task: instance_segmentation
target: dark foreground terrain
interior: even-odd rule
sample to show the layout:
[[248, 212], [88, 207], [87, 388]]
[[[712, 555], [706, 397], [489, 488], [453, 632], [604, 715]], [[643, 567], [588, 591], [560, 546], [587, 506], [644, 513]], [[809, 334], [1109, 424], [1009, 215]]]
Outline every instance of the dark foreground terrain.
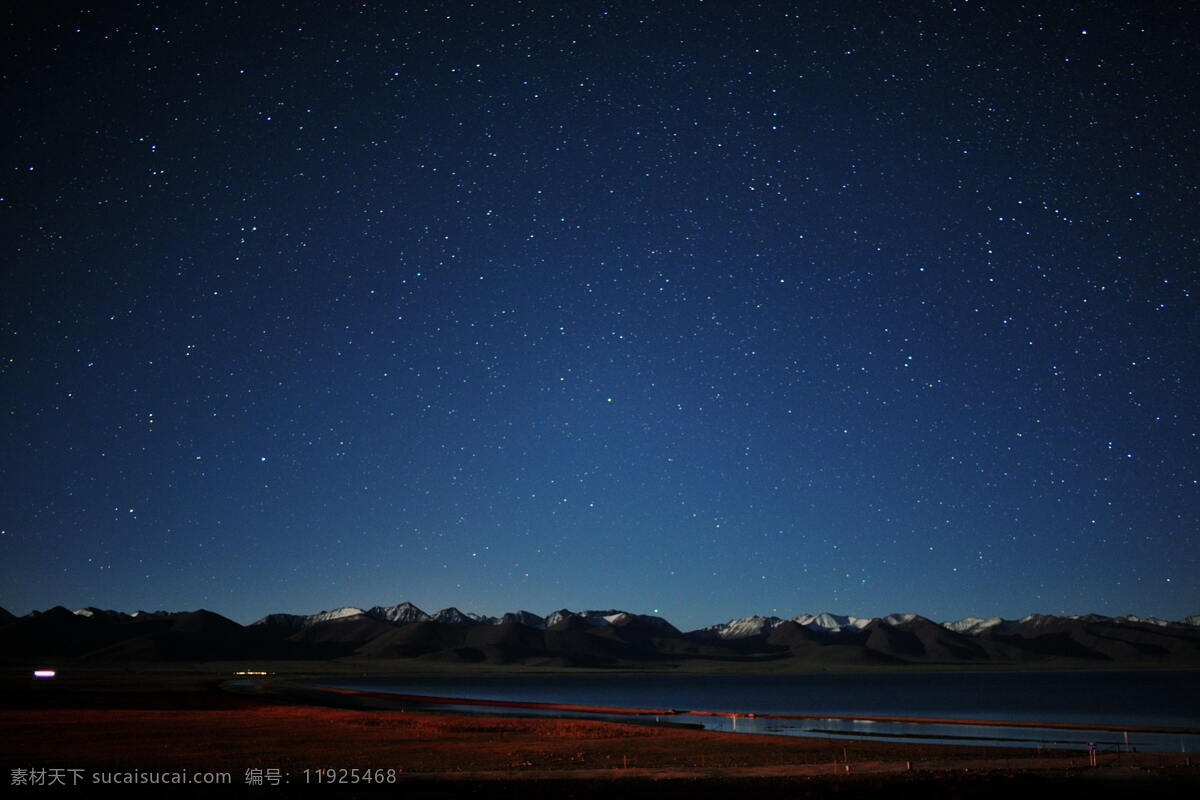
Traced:
[[229, 669], [87, 671], [51, 681], [34, 681], [27, 673], [7, 672], [0, 687], [0, 758], [7, 797], [164, 796], [163, 786], [149, 784], [151, 773], [181, 774], [222, 773], [223, 785], [171, 785], [170, 797], [274, 796], [435, 797], [714, 797], [747, 790], [759, 797], [1019, 797], [1025, 793], [1049, 793], [1056, 797], [1196, 797], [1200, 791], [1200, 764], [1185, 754], [1101, 754], [1098, 767], [1089, 767], [1087, 753], [714, 733], [694, 729], [570, 719], [476, 716], [424, 711], [373, 710], [296, 702], [282, 696], [236, 696], [219, 688]]

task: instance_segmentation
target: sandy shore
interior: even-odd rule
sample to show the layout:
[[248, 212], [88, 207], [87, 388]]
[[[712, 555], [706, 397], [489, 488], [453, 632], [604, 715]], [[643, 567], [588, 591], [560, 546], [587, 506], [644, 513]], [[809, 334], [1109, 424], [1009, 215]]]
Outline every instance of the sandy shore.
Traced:
[[[228, 694], [209, 679], [155, 686], [151, 680], [132, 690], [120, 680], [102, 685], [61, 686], [5, 684], [0, 709], [0, 739], [5, 783], [54, 774], [76, 787], [56, 787], [62, 794], [92, 791], [87, 784], [103, 773], [228, 773], [229, 786], [172, 787], [172, 796], [292, 796], [335, 792], [340, 796], [472, 796], [502, 797], [715, 796], [736, 787], [752, 788], [758, 796], [790, 797], [837, 792], [838, 796], [1007, 797], [1018, 791], [1051, 791], [1057, 796], [1120, 797], [1138, 795], [1193, 797], [1200, 794], [1200, 764], [1183, 754], [1101, 754], [1099, 767], [1090, 768], [1087, 753], [998, 747], [971, 747], [718, 733], [692, 729], [588, 720], [467, 715], [429, 711], [370, 710], [312, 705], [274, 696], [258, 697]], [[141, 785], [143, 792], [161, 792], [163, 787]], [[30, 793], [47, 789], [12, 786]]]

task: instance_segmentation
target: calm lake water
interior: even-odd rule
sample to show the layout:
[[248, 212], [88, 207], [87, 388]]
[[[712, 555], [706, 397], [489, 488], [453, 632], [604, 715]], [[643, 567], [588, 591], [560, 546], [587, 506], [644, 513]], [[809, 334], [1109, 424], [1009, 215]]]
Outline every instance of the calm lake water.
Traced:
[[[966, 672], [776, 675], [563, 674], [401, 678], [329, 679], [310, 683], [326, 686], [444, 697], [638, 708], [717, 711], [744, 714], [824, 714], [839, 716], [900, 716], [1009, 721], [1067, 722], [1094, 725], [1164, 726], [1200, 729], [1200, 670], [1114, 670], [1108, 671]], [[1069, 730], [1037, 728], [869, 722], [838, 719], [779, 719], [683, 716], [661, 720], [684, 722], [721, 730], [792, 735], [845, 735], [1029, 746], [1085, 747], [1093, 741], [1102, 749], [1128, 745], [1144, 750], [1200, 751], [1200, 736], [1191, 734], [1133, 733]]]

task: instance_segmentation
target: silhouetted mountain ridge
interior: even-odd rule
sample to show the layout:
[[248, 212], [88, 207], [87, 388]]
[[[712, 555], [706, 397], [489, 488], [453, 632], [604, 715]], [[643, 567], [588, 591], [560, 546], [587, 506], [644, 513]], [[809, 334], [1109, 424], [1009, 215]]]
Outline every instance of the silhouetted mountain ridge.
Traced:
[[392, 606], [344, 607], [307, 615], [275, 612], [245, 627], [212, 611], [126, 613], [90, 607], [72, 612], [60, 606], [19, 618], [0, 610], [0, 661], [16, 662], [68, 660], [92, 663], [143, 661], [359, 658], [577, 666], [676, 665], [687, 661], [740, 663], [749, 668], [768, 662], [779, 668], [813, 669], [916, 665], [1119, 666], [1200, 666], [1200, 627], [1195, 616], [1179, 622], [1133, 617], [1031, 615], [1017, 620], [969, 618], [940, 624], [912, 612], [868, 619], [824, 612], [793, 617], [752, 616], [684, 633], [663, 618], [618, 610], [554, 611], [544, 617], [522, 610], [497, 618], [463, 612], [452, 607], [430, 614], [407, 602]]

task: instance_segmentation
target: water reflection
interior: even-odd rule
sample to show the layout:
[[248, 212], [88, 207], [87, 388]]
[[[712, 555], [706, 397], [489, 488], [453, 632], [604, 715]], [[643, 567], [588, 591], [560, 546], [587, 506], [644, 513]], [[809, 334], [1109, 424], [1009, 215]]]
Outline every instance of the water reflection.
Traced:
[[[1086, 750], [1093, 746], [1101, 753], [1136, 752], [1200, 752], [1200, 735], [1142, 731], [1131, 733], [1118, 731], [960, 723], [908, 722], [835, 717], [794, 719], [749, 714], [680, 712], [676, 714], [636, 716], [616, 713], [567, 713], [552, 709], [493, 706], [484, 713], [581, 718], [648, 724], [697, 727], [720, 732], [855, 739], [884, 739], [889, 741], [1012, 747]], [[438, 704], [437, 710], [481, 713], [479, 706]]]
[[1084, 730], [1019, 726], [902, 722], [837, 718], [785, 719], [748, 716], [689, 716], [685, 719], [699, 721], [707, 730], [782, 735], [862, 739], [877, 738], [892, 741], [1067, 749], [1087, 749], [1092, 745], [1102, 752], [1158, 751], [1200, 752], [1200, 735], [1148, 732], [1129, 733], [1104, 730]]
[[[787, 675], [568, 674], [460, 677], [329, 679], [312, 683], [380, 694], [436, 696], [455, 699], [437, 707], [483, 713], [474, 698], [497, 704], [486, 712], [586, 717], [653, 724], [680, 724], [730, 732], [1000, 746], [1086, 749], [1091, 743], [1104, 752], [1139, 750], [1197, 752], [1200, 745], [1200, 670], [1124, 671]], [[650, 709], [712, 709], [706, 712], [658, 714]], [[638, 715], [611, 713], [627, 709], [642, 709]], [[1044, 720], [1046, 725], [1021, 724], [1019, 720]]]

